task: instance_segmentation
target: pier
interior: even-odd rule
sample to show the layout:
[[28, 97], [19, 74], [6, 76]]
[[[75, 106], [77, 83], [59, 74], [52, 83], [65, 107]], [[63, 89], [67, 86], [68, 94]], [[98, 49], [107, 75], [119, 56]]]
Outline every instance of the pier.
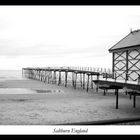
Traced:
[[105, 96], [107, 91], [109, 90], [113, 90], [115, 91], [116, 103], [116, 109], [118, 109], [118, 105], [119, 105], [118, 101], [119, 97], [119, 89], [123, 89], [123, 90], [125, 94], [130, 96], [130, 100], [132, 95], [133, 97], [133, 106], [135, 109], [136, 105], [136, 96], [140, 96], [140, 85], [139, 87], [140, 75], [138, 78], [138, 82], [134, 83], [128, 83], [126, 79], [125, 80], [120, 82], [116, 80], [117, 78], [115, 73], [111, 73], [111, 72], [109, 69], [107, 72], [106, 68], [104, 72], [103, 73], [103, 69], [98, 69], [79, 67], [47, 67], [45, 68], [22, 68], [22, 76], [27, 77], [25, 78], [36, 80], [49, 84], [55, 84], [59, 86], [62, 85], [66, 87], [68, 86], [68, 85], [73, 87], [76, 91], [76, 88], [81, 88], [86, 90], [87, 93], [89, 89], [89, 88], [94, 89], [95, 89], [98, 94], [98, 90], [100, 89], [104, 90], [103, 96], [104, 95]]
[[68, 86], [68, 84], [73, 86], [74, 89], [76, 89], [78, 85], [79, 86], [83, 89], [86, 89], [87, 93], [89, 89], [90, 86], [92, 90], [93, 88], [93, 79], [98, 79], [100, 78], [98, 77], [103, 75], [102, 69], [89, 68], [85, 67], [86, 68], [82, 67], [47, 67], [45, 68], [22, 68], [22, 76], [26, 76], [24, 77], [35, 80], [38, 80], [45, 83], [57, 84], [58, 86], [63, 85], [66, 87]]

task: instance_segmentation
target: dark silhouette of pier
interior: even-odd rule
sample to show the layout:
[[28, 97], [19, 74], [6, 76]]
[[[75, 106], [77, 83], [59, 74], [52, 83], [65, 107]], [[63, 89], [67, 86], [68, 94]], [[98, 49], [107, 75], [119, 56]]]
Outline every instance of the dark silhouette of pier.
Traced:
[[[95, 70], [95, 69], [90, 68], [78, 67], [48, 67], [44, 68], [22, 68], [22, 75], [26, 77], [27, 78], [41, 81], [49, 84], [50, 83], [54, 84], [61, 85], [63, 81], [64, 86], [66, 87], [68, 86], [68, 82], [69, 80], [71, 84], [74, 88], [75, 90], [77, 87], [77, 83], [79, 83], [79, 84], [82, 89], [86, 89], [87, 93], [89, 89], [90, 86], [92, 90], [93, 88], [93, 78], [95, 79], [99, 79], [99, 76], [103, 75], [102, 69], [99, 70], [99, 68]], [[106, 69], [105, 71], [107, 71]]]

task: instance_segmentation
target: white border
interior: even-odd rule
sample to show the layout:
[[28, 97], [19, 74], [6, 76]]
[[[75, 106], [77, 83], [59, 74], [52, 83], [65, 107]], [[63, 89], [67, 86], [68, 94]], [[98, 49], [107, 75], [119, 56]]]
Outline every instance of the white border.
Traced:
[[[119, 126], [110, 126], [112, 125], [105, 126], [97, 125], [99, 126], [88, 125], [80, 126], [70, 125], [66, 125], [62, 126], [60, 125], [40, 126], [36, 125], [28, 126], [19, 126], [21, 125], [13, 126], [6, 125], [4, 126], [0, 126], [0, 134], [27, 134], [40, 135], [44, 134], [59, 135], [83, 135], [106, 134], [125, 134], [129, 135], [134, 134], [140, 134], [140, 126], [134, 125], [136, 126], [125, 126], [127, 125]], [[71, 132], [72, 129], [79, 130], [84, 130], [88, 129], [89, 130], [85, 133], [86, 132], [81, 133]], [[70, 130], [70, 132], [54, 132], [54, 129], [58, 129], [57, 130], [61, 129], [66, 130]]]

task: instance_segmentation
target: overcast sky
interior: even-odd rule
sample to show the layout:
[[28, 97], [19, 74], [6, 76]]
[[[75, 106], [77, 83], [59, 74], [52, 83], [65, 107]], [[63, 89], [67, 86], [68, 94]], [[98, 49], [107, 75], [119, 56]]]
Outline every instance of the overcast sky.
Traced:
[[0, 6], [0, 69], [20, 69], [23, 67], [35, 67], [58, 66], [86, 66], [93, 67], [112, 68], [112, 55], [108, 51], [112, 46], [129, 33], [131, 28], [133, 30], [140, 29], [140, 6]]

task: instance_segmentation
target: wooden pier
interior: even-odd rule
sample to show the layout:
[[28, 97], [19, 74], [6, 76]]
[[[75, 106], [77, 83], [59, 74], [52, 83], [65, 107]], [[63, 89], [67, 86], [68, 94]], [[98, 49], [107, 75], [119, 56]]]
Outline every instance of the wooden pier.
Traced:
[[95, 79], [99, 79], [99, 77], [101, 74], [101, 72], [99, 72], [99, 68], [96, 72], [95, 69], [88, 68], [66, 67], [47, 67], [45, 68], [23, 68], [22, 71], [22, 75], [26, 77], [27, 78], [41, 81], [47, 83], [57, 84], [58, 86], [63, 84], [66, 88], [68, 85], [68, 81], [71, 81], [69, 82], [76, 90], [77, 86], [78, 83], [82, 89], [86, 89], [87, 93], [88, 91], [90, 86], [92, 90], [93, 88], [93, 81], [92, 83], [93, 78]]
[[123, 81], [125, 82], [120, 82], [116, 81], [116, 77], [115, 74], [107, 73], [106, 71], [104, 72], [97, 70], [99, 71], [94, 71], [88, 68], [88, 69], [79, 68], [69, 67], [48, 67], [44, 68], [22, 68], [22, 75], [29, 79], [38, 80], [42, 82], [44, 82], [48, 84], [54, 84], [59, 85], [57, 86], [63, 85], [67, 88], [68, 84], [72, 86], [75, 90], [78, 86], [83, 89], [85, 89], [88, 93], [89, 88], [93, 89], [94, 88], [95, 88], [97, 93], [99, 88], [103, 90], [104, 90], [104, 97], [106, 94], [107, 90], [115, 90], [116, 104], [116, 109], [118, 109], [119, 89], [124, 89], [126, 93], [126, 95], [129, 95], [131, 100], [131, 96], [133, 96], [133, 106], [135, 109], [136, 105], [136, 96], [139, 96], [140, 94], [140, 84], [139, 86], [140, 80], [140, 75], [138, 78], [138, 82], [137, 84], [133, 84], [127, 83], [127, 80]]

